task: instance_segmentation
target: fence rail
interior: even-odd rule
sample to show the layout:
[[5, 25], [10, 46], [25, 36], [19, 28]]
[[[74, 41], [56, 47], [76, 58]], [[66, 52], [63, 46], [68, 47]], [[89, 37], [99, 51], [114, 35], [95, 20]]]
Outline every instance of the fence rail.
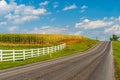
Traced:
[[56, 46], [41, 48], [34, 49], [30, 49], [16, 50], [12, 49], [14, 50], [0, 50], [0, 62], [9, 61], [23, 60], [30, 58], [39, 56], [53, 53], [57, 51], [59, 51], [65, 48], [66, 46], [65, 42], [64, 44], [61, 44]]

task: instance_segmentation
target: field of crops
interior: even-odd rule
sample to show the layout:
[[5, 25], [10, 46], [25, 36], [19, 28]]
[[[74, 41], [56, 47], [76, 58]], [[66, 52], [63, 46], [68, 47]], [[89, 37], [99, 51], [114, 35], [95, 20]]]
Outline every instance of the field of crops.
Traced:
[[78, 36], [67, 35], [53, 34], [0, 34], [0, 49], [20, 49], [25, 48], [23, 49], [30, 48], [35, 48], [47, 46], [51, 46], [60, 44], [65, 43], [69, 44], [73, 43], [78, 42], [81, 40], [87, 39], [89, 38], [86, 38]]

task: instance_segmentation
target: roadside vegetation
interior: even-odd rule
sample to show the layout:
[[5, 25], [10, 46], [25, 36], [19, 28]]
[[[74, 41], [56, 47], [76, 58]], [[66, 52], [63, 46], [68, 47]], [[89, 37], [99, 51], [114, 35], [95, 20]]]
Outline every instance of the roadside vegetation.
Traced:
[[114, 57], [115, 67], [116, 75], [115, 73], [116, 80], [120, 80], [120, 41], [114, 41], [112, 42], [113, 44]]
[[[95, 44], [99, 42], [98, 41], [89, 39], [90, 38], [87, 38], [79, 36], [65, 35], [49, 34], [45, 35], [37, 34], [38, 35], [33, 34], [29, 35], [31, 34], [10, 34], [9, 33], [10, 37], [6, 34], [1, 34], [3, 38], [4, 36], [2, 35], [6, 35], [7, 37], [3, 40], [0, 41], [1, 42], [0, 47], [2, 49], [9, 49], [13, 48], [17, 49], [28, 48], [37, 47], [50, 46], [59, 44], [64, 43], [68, 44], [67, 45], [66, 48], [61, 51], [59, 51], [55, 53], [45, 55], [29, 59], [21, 61], [9, 62], [0, 62], [0, 69], [4, 69], [13, 67], [20, 66], [27, 64], [38, 62], [46, 60], [55, 58], [65, 56], [79, 52], [82, 52], [90, 48], [95, 45]], [[5, 40], [10, 40], [7, 38], [13, 37], [14, 42], [10, 41], [5, 42], [7, 41]], [[35, 41], [31, 39], [29, 41], [28, 35], [29, 37], [31, 36], [35, 38]], [[19, 38], [15, 38], [15, 36], [19, 36], [20, 37], [19, 39], [21, 40], [15, 40]], [[24, 35], [23, 39], [21, 36], [23, 36]], [[2, 37], [1, 39], [3, 39]]]

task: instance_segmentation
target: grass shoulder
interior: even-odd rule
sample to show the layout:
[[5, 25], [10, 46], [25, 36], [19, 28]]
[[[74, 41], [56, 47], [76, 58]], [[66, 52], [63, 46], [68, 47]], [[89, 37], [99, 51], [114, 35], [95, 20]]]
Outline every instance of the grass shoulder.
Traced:
[[120, 41], [113, 41], [112, 44], [113, 42], [113, 46], [114, 56], [115, 68], [115, 74], [116, 72], [115, 76], [117, 80], [120, 80]]

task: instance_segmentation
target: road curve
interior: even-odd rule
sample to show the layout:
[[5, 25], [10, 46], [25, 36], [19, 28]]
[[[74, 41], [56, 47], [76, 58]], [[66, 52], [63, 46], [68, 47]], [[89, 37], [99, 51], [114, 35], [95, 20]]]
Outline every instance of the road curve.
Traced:
[[0, 71], [0, 80], [115, 80], [113, 76], [114, 76], [114, 71], [112, 55], [112, 46], [110, 42], [100, 42], [100, 43], [88, 50], [82, 53], [78, 53], [71, 55], [59, 58], [54, 59], [41, 62], [33, 63], [34, 64], [29, 64], [27, 65], [14, 68], [3, 70]]

